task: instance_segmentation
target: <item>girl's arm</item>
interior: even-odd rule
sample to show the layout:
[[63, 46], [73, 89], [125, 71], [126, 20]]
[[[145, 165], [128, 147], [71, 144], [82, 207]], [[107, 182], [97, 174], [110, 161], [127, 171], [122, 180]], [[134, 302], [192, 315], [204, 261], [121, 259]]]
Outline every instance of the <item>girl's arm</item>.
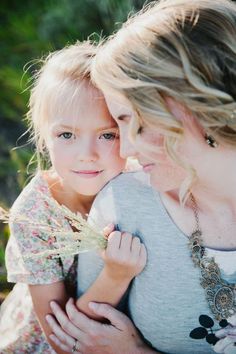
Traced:
[[66, 352], [61, 349], [48, 337], [52, 334], [52, 331], [45, 319], [45, 317], [48, 313], [52, 313], [49, 305], [51, 300], [56, 300], [60, 304], [62, 308], [65, 308], [65, 304], [68, 299], [63, 281], [60, 281], [55, 283], [44, 285], [29, 285], [29, 288], [31, 295], [35, 311], [43, 331], [46, 336], [47, 340], [54, 350], [59, 354], [65, 354]]
[[88, 305], [90, 301], [94, 301], [98, 303], [106, 303], [113, 306], [117, 306], [128, 287], [132, 279], [142, 271], [146, 263], [146, 250], [144, 246], [140, 241], [138, 237], [134, 237], [128, 233], [122, 233], [118, 231], [113, 231], [108, 238], [108, 244], [106, 250], [103, 252], [102, 257], [104, 261], [104, 266], [96, 281], [91, 286], [76, 302], [77, 308], [91, 318], [96, 319], [102, 319], [102, 317], [96, 314], [90, 309]]
[[[104, 319], [99, 315], [95, 314], [88, 306], [90, 301], [101, 302], [116, 306], [121, 299], [133, 277], [140, 273], [146, 264], [146, 250], [144, 246], [140, 241], [138, 237], [132, 237], [131, 234], [116, 231], [111, 233], [108, 239], [108, 245], [102, 256], [104, 261], [104, 267], [99, 276], [86, 293], [79, 298], [76, 303], [79, 310], [83, 312], [90, 317], [96, 319]], [[46, 336], [49, 343], [58, 354], [64, 354], [65, 352], [57, 346], [50, 338], [52, 331], [45, 319], [46, 315], [52, 313], [49, 304], [53, 299], [64, 308], [65, 304], [68, 299], [63, 281], [48, 285], [29, 285], [29, 287], [35, 311], [41, 326]]]

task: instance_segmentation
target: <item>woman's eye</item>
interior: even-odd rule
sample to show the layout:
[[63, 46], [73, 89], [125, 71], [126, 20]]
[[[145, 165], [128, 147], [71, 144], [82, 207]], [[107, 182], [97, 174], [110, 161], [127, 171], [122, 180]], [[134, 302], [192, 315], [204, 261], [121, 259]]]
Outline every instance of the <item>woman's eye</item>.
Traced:
[[117, 138], [118, 138], [118, 134], [116, 133], [105, 133], [103, 134], [102, 134], [100, 138], [107, 140], [113, 140]]
[[59, 133], [58, 137], [62, 137], [67, 140], [71, 139], [73, 135], [72, 133], [68, 132], [64, 132], [60, 134]]

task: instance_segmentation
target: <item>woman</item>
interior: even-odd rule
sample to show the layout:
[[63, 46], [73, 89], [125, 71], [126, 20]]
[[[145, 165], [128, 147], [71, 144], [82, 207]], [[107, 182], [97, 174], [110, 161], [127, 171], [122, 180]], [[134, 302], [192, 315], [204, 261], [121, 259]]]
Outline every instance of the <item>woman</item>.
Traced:
[[[113, 325], [102, 325], [90, 320], [76, 310], [72, 303], [67, 304], [68, 319], [57, 305], [53, 304], [54, 312], [65, 331], [59, 328], [51, 317], [51, 326], [64, 349], [69, 351], [76, 339], [81, 353], [154, 353], [159, 352], [184, 354], [217, 352], [224, 353], [235, 353], [236, 313], [235, 285], [236, 281], [236, 163], [236, 5], [226, 0], [166, 0], [154, 4], [127, 22], [118, 33], [102, 46], [94, 62], [93, 79], [103, 91], [110, 111], [119, 126], [121, 137], [121, 157], [135, 156], [149, 175], [153, 190], [148, 186], [142, 173], [127, 174], [117, 178], [102, 191], [95, 202], [91, 215], [93, 221], [115, 222], [122, 229], [139, 235], [147, 247], [148, 261], [145, 270], [133, 281], [129, 294], [127, 313], [143, 336], [139, 335], [128, 317], [105, 305], [90, 304], [96, 313], [108, 318]], [[102, 266], [98, 257], [91, 255], [90, 259], [81, 257], [79, 268], [79, 292], [83, 292], [93, 280], [92, 274]]]

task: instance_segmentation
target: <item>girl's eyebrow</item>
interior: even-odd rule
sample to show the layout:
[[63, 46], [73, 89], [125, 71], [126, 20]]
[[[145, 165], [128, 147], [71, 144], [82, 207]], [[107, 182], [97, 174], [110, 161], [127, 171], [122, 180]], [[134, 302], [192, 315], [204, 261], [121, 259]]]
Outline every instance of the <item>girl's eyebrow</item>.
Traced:
[[[79, 131], [80, 129], [76, 127], [72, 126], [65, 125], [61, 124], [55, 124], [53, 127], [53, 129], [59, 129], [57, 128], [63, 129], [67, 129], [71, 131], [71, 130], [75, 131]], [[114, 125], [110, 126], [109, 124], [109, 126], [105, 126], [99, 127], [95, 130], [97, 131], [100, 131], [112, 129], [118, 129], [117, 125], [116, 125], [114, 121]]]
[[77, 128], [73, 126], [74, 127], [70, 126], [61, 124], [55, 124], [54, 126], [53, 124], [53, 129], [58, 129], [59, 128], [71, 130], [78, 130], [78, 128]]

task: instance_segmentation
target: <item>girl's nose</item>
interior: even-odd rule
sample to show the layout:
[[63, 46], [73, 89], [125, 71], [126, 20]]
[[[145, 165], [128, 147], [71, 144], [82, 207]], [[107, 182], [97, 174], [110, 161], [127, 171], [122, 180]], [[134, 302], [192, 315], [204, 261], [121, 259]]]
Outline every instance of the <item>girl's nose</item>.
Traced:
[[92, 162], [97, 160], [98, 156], [98, 154], [96, 150], [96, 146], [95, 142], [88, 139], [82, 139], [77, 146], [77, 150], [76, 155], [79, 160], [85, 162]]

